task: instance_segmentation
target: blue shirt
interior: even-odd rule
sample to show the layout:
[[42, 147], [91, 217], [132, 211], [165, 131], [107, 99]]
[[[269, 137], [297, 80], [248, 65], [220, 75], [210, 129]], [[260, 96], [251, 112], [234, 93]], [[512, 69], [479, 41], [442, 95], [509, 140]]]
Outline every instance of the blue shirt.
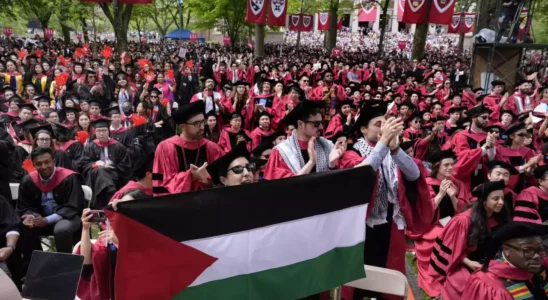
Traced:
[[[49, 224], [53, 224], [57, 222], [63, 218], [59, 215], [55, 213], [57, 205], [52, 191], [46, 193], [42, 193], [42, 199], [41, 203], [43, 210], [45, 216]], [[56, 168], [54, 166], [54, 170], [49, 178], [45, 179], [39, 175], [41, 180], [44, 185], [47, 185], [51, 180], [56, 172]]]

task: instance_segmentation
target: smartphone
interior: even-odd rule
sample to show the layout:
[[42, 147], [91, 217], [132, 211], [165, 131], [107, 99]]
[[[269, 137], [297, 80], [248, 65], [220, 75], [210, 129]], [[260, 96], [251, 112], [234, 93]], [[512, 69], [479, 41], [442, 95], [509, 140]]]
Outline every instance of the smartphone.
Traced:
[[106, 216], [103, 210], [91, 210], [90, 209], [89, 214], [93, 215], [93, 216], [90, 221], [91, 222], [96, 223], [100, 223], [106, 221]]

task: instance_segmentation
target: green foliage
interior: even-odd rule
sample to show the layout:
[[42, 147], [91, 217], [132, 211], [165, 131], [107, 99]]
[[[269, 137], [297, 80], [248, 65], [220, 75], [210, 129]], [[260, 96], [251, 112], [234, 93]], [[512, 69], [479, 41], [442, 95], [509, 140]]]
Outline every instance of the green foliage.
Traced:
[[535, 40], [536, 43], [540, 43], [547, 44], [548, 42], [548, 1], [537, 0], [534, 12], [533, 19], [533, 24], [532, 28]]
[[187, 0], [185, 3], [185, 9], [191, 9], [199, 18], [198, 20], [194, 21], [192, 27], [196, 29], [209, 29], [216, 27], [224, 34], [230, 36], [233, 43], [246, 35], [248, 28], [245, 23], [245, 18], [247, 6], [247, 0], [218, 0], [214, 1], [192, 0]]
[[152, 21], [161, 35], [165, 35], [172, 25], [178, 25], [177, 21], [178, 19], [178, 1], [166, 0], [155, 0], [153, 4], [145, 5], [135, 5], [131, 20], [134, 22], [136, 29], [140, 30], [143, 28], [142, 25], [146, 24], [148, 20]]

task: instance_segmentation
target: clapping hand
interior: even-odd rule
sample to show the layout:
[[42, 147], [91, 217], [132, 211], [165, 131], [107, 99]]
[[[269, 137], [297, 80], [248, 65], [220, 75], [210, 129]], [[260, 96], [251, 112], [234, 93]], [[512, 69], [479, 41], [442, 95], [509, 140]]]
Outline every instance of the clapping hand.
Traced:
[[205, 163], [200, 167], [198, 167], [192, 164], [190, 166], [190, 170], [192, 177], [192, 179], [198, 181], [202, 183], [207, 183], [208, 179], [207, 178], [209, 174], [208, 173], [206, 167], [207, 167], [207, 163]]
[[311, 162], [314, 164], [316, 164], [317, 158], [317, 154], [315, 150], [315, 142], [316, 138], [314, 137], [313, 137], [309, 140], [308, 145], [308, 149], [307, 149], [309, 156], [309, 162]]

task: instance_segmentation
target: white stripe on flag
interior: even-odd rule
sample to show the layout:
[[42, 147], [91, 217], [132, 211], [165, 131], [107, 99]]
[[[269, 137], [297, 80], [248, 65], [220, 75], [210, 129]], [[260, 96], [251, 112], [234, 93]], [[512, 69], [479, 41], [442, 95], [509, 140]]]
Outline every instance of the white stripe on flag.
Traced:
[[208, 282], [290, 265], [315, 258], [337, 247], [349, 247], [365, 241], [365, 227], [367, 204], [329, 213], [255, 229], [247, 231], [185, 242], [185, 244], [219, 259], [199, 276], [190, 286], [196, 286]]

